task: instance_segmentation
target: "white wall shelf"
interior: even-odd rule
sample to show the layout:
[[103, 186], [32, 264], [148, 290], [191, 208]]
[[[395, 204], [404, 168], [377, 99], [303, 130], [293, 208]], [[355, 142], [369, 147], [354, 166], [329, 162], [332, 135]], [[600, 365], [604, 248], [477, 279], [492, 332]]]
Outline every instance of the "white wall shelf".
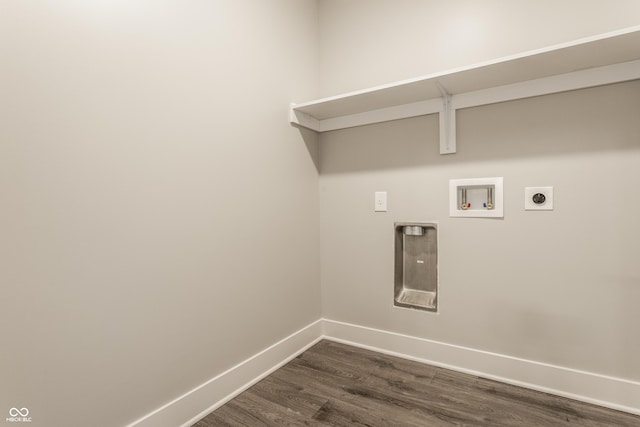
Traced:
[[290, 122], [295, 125], [322, 132], [436, 113], [440, 113], [440, 154], [456, 153], [455, 122], [455, 111], [459, 109], [543, 95], [640, 79], [640, 25], [616, 31], [447, 71], [303, 103], [291, 104]]

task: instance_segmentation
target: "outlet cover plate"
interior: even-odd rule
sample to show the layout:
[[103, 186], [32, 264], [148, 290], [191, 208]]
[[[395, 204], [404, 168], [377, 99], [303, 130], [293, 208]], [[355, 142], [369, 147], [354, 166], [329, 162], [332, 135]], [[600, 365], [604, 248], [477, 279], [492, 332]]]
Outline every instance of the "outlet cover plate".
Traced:
[[[553, 210], [553, 187], [525, 187], [524, 195], [525, 199], [524, 204], [525, 210]], [[544, 202], [536, 204], [533, 200], [534, 196], [539, 193], [544, 195]]]
[[374, 211], [377, 212], [386, 212], [387, 210], [387, 192], [375, 192], [374, 201]]

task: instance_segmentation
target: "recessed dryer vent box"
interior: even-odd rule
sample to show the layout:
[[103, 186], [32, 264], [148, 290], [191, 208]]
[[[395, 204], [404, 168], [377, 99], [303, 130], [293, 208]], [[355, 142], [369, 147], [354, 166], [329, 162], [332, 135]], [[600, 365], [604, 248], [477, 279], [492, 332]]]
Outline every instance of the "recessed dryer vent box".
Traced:
[[394, 306], [399, 307], [437, 312], [438, 296], [437, 223], [395, 223], [395, 261]]
[[450, 217], [484, 217], [503, 218], [503, 177], [494, 177], [492, 178], [458, 179], [450, 179]]

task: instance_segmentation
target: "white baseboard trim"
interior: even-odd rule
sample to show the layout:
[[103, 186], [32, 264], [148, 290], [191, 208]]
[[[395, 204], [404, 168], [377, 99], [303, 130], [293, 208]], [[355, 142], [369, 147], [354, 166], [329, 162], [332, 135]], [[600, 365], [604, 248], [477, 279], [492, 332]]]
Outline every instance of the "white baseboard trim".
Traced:
[[323, 335], [323, 320], [319, 319], [287, 337], [182, 395], [152, 412], [128, 425], [127, 427], [161, 427], [190, 426], [234, 397], [276, 370], [322, 339]]
[[640, 415], [640, 382], [632, 381], [533, 361], [509, 356], [430, 340], [341, 322], [323, 319], [324, 339], [331, 340], [403, 358], [467, 373], [474, 375], [606, 407]]
[[327, 339], [403, 358], [437, 366], [602, 406], [640, 415], [640, 382], [632, 381], [533, 361], [396, 333], [327, 319], [319, 319], [262, 351], [211, 379], [127, 426], [132, 427], [161, 427], [190, 426], [202, 418], [273, 372], [322, 339]]

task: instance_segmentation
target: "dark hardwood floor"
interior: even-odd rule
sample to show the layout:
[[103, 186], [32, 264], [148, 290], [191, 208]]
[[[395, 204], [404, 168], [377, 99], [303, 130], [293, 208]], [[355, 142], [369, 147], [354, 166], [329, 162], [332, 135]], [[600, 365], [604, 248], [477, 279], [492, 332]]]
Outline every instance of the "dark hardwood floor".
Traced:
[[640, 426], [640, 417], [552, 395], [377, 353], [329, 341], [322, 341], [292, 361], [195, 424], [194, 427], [227, 426], [416, 426], [585, 426]]

